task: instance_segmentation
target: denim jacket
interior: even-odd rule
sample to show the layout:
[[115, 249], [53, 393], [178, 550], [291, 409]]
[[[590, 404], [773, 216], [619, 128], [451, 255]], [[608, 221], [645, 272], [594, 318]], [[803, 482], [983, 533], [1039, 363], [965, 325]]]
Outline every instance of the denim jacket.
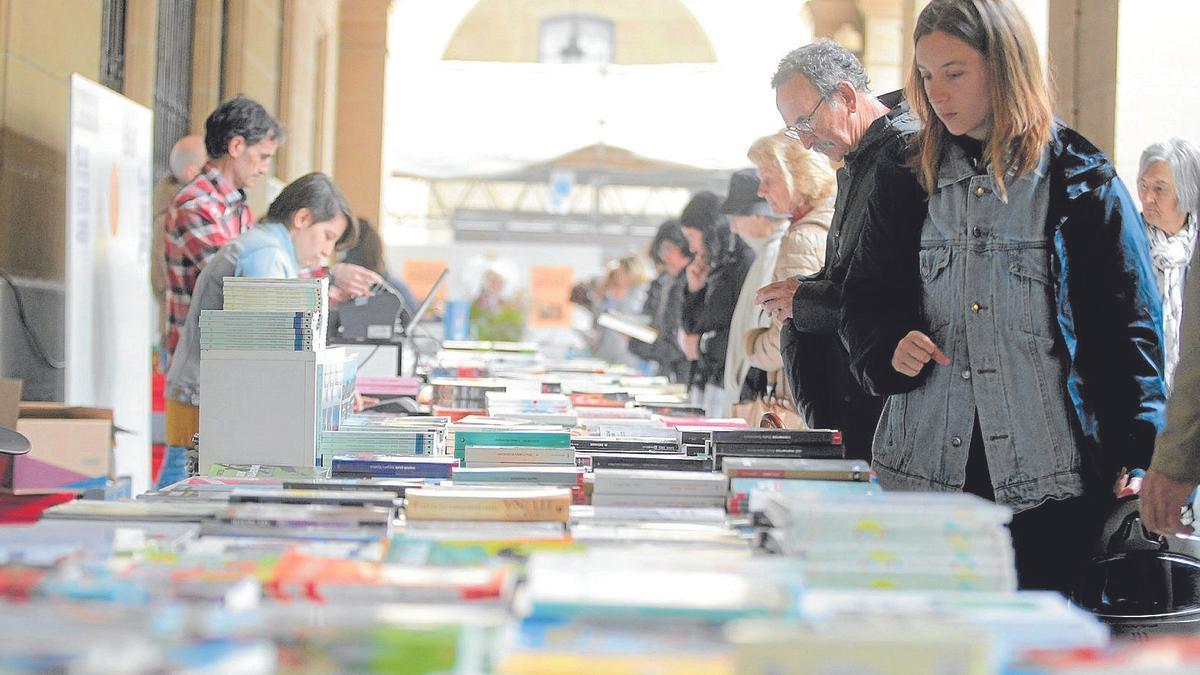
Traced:
[[[1053, 316], [1026, 320], [1023, 312], [1038, 309], [1033, 303], [1024, 304], [1016, 318], [1047, 351], [1061, 359], [1063, 381], [1039, 383], [1038, 389], [1004, 391], [1006, 397], [1051, 397], [1065, 386], [1073, 435], [1078, 439], [1078, 474], [1084, 485], [1097, 488], [1111, 482], [1119, 468], [1148, 466], [1156, 433], [1162, 426], [1165, 397], [1162, 355], [1161, 301], [1157, 293], [1146, 237], [1131, 198], [1108, 158], [1078, 133], [1061, 125], [1055, 129], [1044, 170], [1047, 180], [1044, 264], [1027, 265], [1025, 260], [1009, 261], [1010, 274], [1041, 286], [1052, 303]], [[849, 350], [852, 370], [866, 389], [880, 395], [904, 394], [924, 387], [934, 369], [947, 367], [930, 362], [915, 378], [894, 371], [890, 359], [900, 339], [911, 330], [938, 333], [925, 307], [922, 263], [930, 275], [937, 254], [920, 252], [924, 218], [896, 219], [888, 210], [889, 190], [904, 194], [916, 181], [906, 167], [881, 167], [881, 184], [888, 185], [868, 208], [868, 223], [845, 283], [841, 332]], [[1021, 467], [1019, 479], [1039, 488], [1015, 488], [1008, 498], [1017, 508], [1034, 505], [1040, 499], [1076, 492], [1075, 487], [1057, 483], [1054, 475], [1073, 471], [1073, 454], [1044, 452]], [[922, 477], [931, 489], [959, 489], [956, 478], [944, 475]], [[1011, 418], [1011, 432], [1028, 433], [1033, 426], [1028, 419]], [[1011, 487], [1016, 476], [992, 476], [997, 487]], [[912, 448], [912, 452], [944, 452], [942, 448]], [[1004, 430], [991, 429], [991, 436], [1002, 435]]]

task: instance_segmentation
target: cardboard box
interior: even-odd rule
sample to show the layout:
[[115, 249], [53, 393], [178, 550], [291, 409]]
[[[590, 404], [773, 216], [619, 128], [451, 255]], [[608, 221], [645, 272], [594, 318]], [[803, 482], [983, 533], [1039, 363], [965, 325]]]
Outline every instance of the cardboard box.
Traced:
[[[15, 429], [30, 439], [31, 449], [28, 454], [14, 457], [0, 455], [0, 490], [16, 494], [79, 492], [107, 485], [112, 468], [113, 430], [112, 409], [71, 406], [59, 403], [21, 402], [17, 408]], [[3, 380], [0, 384], [0, 402], [8, 400], [9, 410], [0, 415], [12, 418], [11, 404], [14, 381], [19, 395], [19, 381]]]

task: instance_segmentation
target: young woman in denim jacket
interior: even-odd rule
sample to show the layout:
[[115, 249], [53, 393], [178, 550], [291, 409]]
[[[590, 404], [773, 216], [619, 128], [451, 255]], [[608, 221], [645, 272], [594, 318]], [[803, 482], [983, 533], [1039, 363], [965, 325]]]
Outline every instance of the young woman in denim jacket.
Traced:
[[[884, 488], [971, 492], [1009, 506], [1016, 512], [1011, 526], [1020, 586], [1069, 591], [1076, 573], [1087, 560], [1113, 485], [1123, 467], [1147, 467], [1165, 400], [1161, 348], [1161, 308], [1144, 233], [1135, 206], [1108, 158], [1078, 133], [1054, 122], [1045, 79], [1029, 26], [1011, 0], [935, 0], [920, 14], [914, 34], [915, 57], [906, 98], [925, 126], [912, 147], [911, 172], [897, 165], [882, 168], [882, 185], [845, 285], [842, 330], [856, 375], [872, 392], [889, 397], [873, 443], [875, 469]], [[906, 215], [888, 209], [889, 198], [900, 202], [916, 182], [930, 197], [923, 213]]]

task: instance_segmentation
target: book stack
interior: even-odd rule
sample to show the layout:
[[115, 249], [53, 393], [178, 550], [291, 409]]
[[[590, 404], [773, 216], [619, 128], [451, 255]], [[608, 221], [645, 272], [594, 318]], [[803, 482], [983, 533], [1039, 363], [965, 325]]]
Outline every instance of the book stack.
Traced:
[[[465, 486], [476, 485], [506, 486], [517, 485], [562, 487], [570, 490], [573, 504], [587, 504], [585, 488], [585, 471], [581, 468], [563, 464], [547, 464], [531, 465], [504, 463], [499, 463], [491, 466], [473, 466], [469, 468], [454, 468], [452, 478], [453, 484]], [[505, 453], [510, 450], [522, 450], [518, 449], [495, 448], [496, 452]], [[477, 447], [468, 447], [468, 454], [477, 450]]]
[[325, 348], [324, 334], [320, 331], [319, 319], [314, 312], [253, 311], [249, 310], [203, 310], [200, 319], [201, 350], [244, 350], [315, 351]]
[[861, 617], [819, 623], [748, 620], [729, 624], [726, 628], [727, 638], [735, 647], [736, 659], [730, 672], [750, 674], [787, 673], [810, 675], [829, 673], [869, 673], [879, 675], [905, 675], [919, 673], [954, 673], [964, 675], [985, 675], [998, 672], [994, 659], [994, 638], [985, 631], [962, 625], [945, 616], [930, 615], [895, 620]]
[[341, 506], [275, 503], [232, 503], [213, 518], [202, 523], [201, 534], [207, 536], [242, 536], [298, 539], [367, 541], [381, 539], [389, 534], [394, 509], [369, 506]]
[[238, 277], [225, 277], [224, 282], [224, 304], [222, 310], [204, 310], [200, 318], [201, 350], [319, 351], [325, 347], [328, 306], [327, 279], [269, 279]]
[[679, 445], [673, 438], [617, 437], [584, 436], [573, 438], [571, 442], [575, 450], [576, 461], [579, 466], [594, 470], [604, 468], [695, 471], [712, 471], [712, 461], [705, 456], [688, 456], [683, 453]]
[[390, 427], [344, 427], [338, 430], [321, 432], [318, 438], [318, 450], [317, 461], [322, 467], [327, 466], [334, 456], [358, 453], [438, 456], [445, 452], [443, 437], [438, 431], [416, 428]]
[[485, 411], [487, 406], [486, 393], [491, 392], [507, 392], [507, 385], [497, 380], [485, 379], [461, 379], [447, 378], [432, 380], [432, 405], [437, 409]]
[[810, 585], [823, 588], [880, 588], [918, 590], [1012, 591], [1017, 588], [1012, 543], [1006, 525], [1011, 519], [1010, 509], [972, 495], [961, 493], [888, 493], [865, 496], [839, 496], [836, 500], [820, 494], [784, 493], [768, 495], [762, 514], [771, 526], [765, 541], [768, 547], [800, 561]]
[[674, 430], [664, 425], [661, 420], [652, 417], [647, 419], [631, 418], [580, 418], [579, 425], [587, 436], [619, 438], [652, 438], [673, 439], [677, 436]]
[[627, 391], [612, 387], [600, 387], [589, 390], [576, 390], [569, 394], [569, 398], [572, 405], [580, 407], [625, 408], [628, 403], [632, 401], [632, 396]]
[[467, 445], [464, 450], [463, 466], [474, 468], [499, 468], [543, 466], [575, 467], [575, 454], [571, 446], [559, 447], [500, 445], [496, 446], [482, 445]]
[[719, 508], [724, 505], [728, 490], [728, 481], [723, 474], [706, 472], [611, 469], [596, 469], [592, 504], [596, 507], [628, 507]]
[[362, 394], [388, 398], [405, 396], [414, 397], [419, 396], [422, 379], [415, 377], [366, 377], [358, 376], [357, 381], [358, 389]]
[[475, 468], [455, 467], [452, 472], [452, 479], [455, 484], [511, 485], [535, 485], [583, 489], [584, 481], [584, 469], [566, 466], [500, 466]]
[[229, 497], [229, 504], [244, 503], [303, 504], [331, 506], [368, 506], [388, 509], [394, 512], [398, 509], [398, 501], [395, 492], [380, 490], [354, 490], [356, 491], [288, 488], [251, 488], [241, 487], [233, 490]]
[[488, 415], [501, 419], [526, 421], [534, 424], [553, 425], [568, 428], [575, 426], [579, 418], [572, 409], [569, 399], [564, 394], [541, 394], [533, 395], [503, 391], [489, 391], [485, 394]]
[[[472, 429], [456, 426], [454, 433], [454, 455], [460, 459], [466, 459], [467, 448], [471, 446], [521, 448], [532, 450], [536, 448], [571, 450], [570, 433], [559, 428], [539, 427], [534, 428], [520, 427], [506, 429], [486, 428]], [[515, 463], [522, 464], [539, 463], [536, 461], [510, 461], [501, 463]], [[560, 461], [550, 461], [551, 464], [562, 464], [560, 452]], [[531, 452], [526, 454], [531, 460], [535, 455]], [[463, 465], [470, 467], [474, 465], [467, 461]], [[555, 453], [547, 453], [548, 458]], [[571, 465], [575, 464], [572, 456]], [[513, 455], [512, 460], [518, 459]]]
[[626, 408], [577, 406], [574, 411], [579, 419], [623, 419], [650, 420], [652, 417], [650, 411], [643, 408]]
[[1109, 631], [1095, 615], [1068, 602], [1058, 593], [1046, 591], [990, 592], [967, 592], [949, 591], [927, 592], [884, 590], [812, 590], [802, 598], [802, 615], [816, 622], [838, 621], [879, 620], [900, 623], [927, 616], [949, 618], [957, 625], [984, 630], [997, 639], [1001, 662], [1010, 662], [1033, 650], [1089, 649], [1102, 648], [1109, 643]]
[[714, 458], [716, 469], [721, 470], [725, 457], [759, 457], [805, 459], [844, 459], [844, 449], [841, 432], [832, 430], [753, 429], [715, 429], [710, 431], [706, 444], [710, 455]]
[[281, 487], [292, 489], [300, 489], [330, 491], [336, 490], [343, 491], [384, 491], [392, 493], [396, 498], [402, 498], [408, 489], [414, 489], [426, 486], [426, 481], [422, 479], [399, 479], [360, 477], [337, 478], [321, 478], [309, 480], [284, 480]]
[[456, 458], [445, 456], [389, 454], [383, 453], [358, 452], [333, 455], [331, 461], [332, 476], [339, 478], [372, 478], [376, 477], [397, 478], [451, 479], [453, 468], [460, 464]]
[[726, 507], [730, 514], [758, 513], [762, 511], [767, 495], [773, 493], [801, 493], [813, 495], [824, 495], [835, 499], [844, 496], [865, 496], [882, 492], [871, 479], [870, 465], [860, 460], [835, 460], [756, 457], [726, 457], [721, 470], [730, 480], [730, 494]]
[[694, 556], [685, 551], [655, 550], [594, 550], [583, 553], [534, 553], [528, 564], [526, 620], [618, 620], [643, 619], [718, 622], [744, 617], [779, 616], [793, 610], [802, 585], [794, 565], [783, 559], [766, 557]]
[[434, 487], [411, 490], [406, 493], [405, 516], [408, 521], [444, 521], [541, 522], [566, 523], [569, 519], [571, 493], [568, 489], [553, 487], [510, 487], [502, 488], [453, 486], [449, 487]]

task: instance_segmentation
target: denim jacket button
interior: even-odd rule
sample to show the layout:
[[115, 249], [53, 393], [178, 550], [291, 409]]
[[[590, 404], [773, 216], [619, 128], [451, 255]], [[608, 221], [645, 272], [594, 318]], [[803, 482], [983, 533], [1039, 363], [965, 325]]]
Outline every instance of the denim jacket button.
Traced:
[[973, 303], [970, 307], [970, 308], [972, 312], [976, 313], [980, 312], [982, 306], [978, 303]]
[[961, 373], [962, 380], [963, 379], [968, 381], [971, 377], [971, 373], [969, 369], [964, 369]]
[[957, 436], [951, 437], [951, 445], [954, 447], [960, 447], [963, 442], [961, 438]]

